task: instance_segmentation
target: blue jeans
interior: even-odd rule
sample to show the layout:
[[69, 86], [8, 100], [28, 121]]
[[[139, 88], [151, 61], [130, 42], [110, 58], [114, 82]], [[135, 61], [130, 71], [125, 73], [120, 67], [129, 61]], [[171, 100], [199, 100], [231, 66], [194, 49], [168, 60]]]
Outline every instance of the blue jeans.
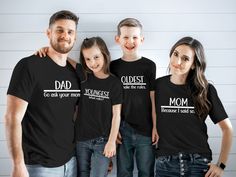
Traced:
[[45, 167], [41, 165], [26, 165], [27, 171], [28, 169], [29, 175], [31, 177], [77, 177], [77, 165], [76, 158], [74, 157], [72, 157], [67, 163], [59, 167], [52, 167], [54, 168]]
[[103, 154], [104, 149], [105, 145], [107, 142], [107, 138], [100, 137], [95, 139], [84, 141], [78, 141], [76, 146], [78, 166], [78, 177], [90, 177], [90, 170], [91, 172], [91, 177], [106, 177], [108, 173], [108, 168], [110, 160], [106, 157]]
[[122, 138], [122, 144], [118, 146], [117, 157], [117, 177], [133, 177], [134, 161], [134, 157], [135, 155], [138, 172], [138, 177], [153, 177], [154, 175], [154, 168], [155, 158], [154, 147], [152, 146], [152, 142], [151, 137], [144, 136], [137, 133], [135, 129], [134, 129], [127, 123], [123, 121], [122, 120], [120, 127], [120, 131]]
[[210, 160], [198, 154], [188, 154], [180, 153], [177, 155], [165, 156], [161, 156], [157, 158], [156, 163], [156, 172], [155, 177], [178, 177], [176, 176], [183, 177], [204, 177], [208, 169], [208, 165], [207, 165], [210, 161]]

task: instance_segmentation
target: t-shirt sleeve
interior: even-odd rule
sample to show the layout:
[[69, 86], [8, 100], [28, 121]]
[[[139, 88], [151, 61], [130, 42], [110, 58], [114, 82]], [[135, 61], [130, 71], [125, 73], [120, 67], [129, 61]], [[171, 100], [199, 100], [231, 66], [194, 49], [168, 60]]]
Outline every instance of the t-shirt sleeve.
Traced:
[[18, 62], [13, 71], [8, 89], [7, 94], [15, 96], [29, 102], [30, 99], [32, 94], [35, 83], [34, 82], [34, 76], [30, 69], [28, 64], [26, 60], [24, 59], [22, 59], [22, 60]]
[[81, 64], [77, 63], [76, 66], [76, 73], [80, 81], [84, 81], [85, 80], [85, 76], [84, 71]]
[[208, 94], [208, 98], [211, 103], [211, 108], [209, 114], [209, 115], [211, 119], [215, 124], [225, 119], [226, 118], [228, 118], [228, 116], [219, 97], [218, 96], [217, 92], [214, 86], [210, 84], [209, 85]]
[[123, 96], [123, 92], [122, 83], [117, 79], [113, 85], [112, 89], [112, 93], [111, 97], [112, 101], [112, 105], [121, 104], [122, 104]]
[[156, 64], [154, 63], [153, 62], [150, 68], [150, 75], [149, 79], [150, 85], [150, 91], [154, 91], [155, 90], [155, 86], [156, 72]]

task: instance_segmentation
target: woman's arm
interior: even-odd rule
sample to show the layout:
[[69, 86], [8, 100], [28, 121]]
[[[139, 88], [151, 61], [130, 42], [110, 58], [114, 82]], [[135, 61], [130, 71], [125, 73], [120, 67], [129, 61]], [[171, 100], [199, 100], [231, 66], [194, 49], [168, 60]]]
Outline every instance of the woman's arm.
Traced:
[[113, 113], [111, 129], [107, 144], [105, 146], [104, 151], [104, 155], [109, 158], [112, 157], [116, 154], [116, 139], [118, 134], [120, 122], [121, 106], [121, 104], [116, 104], [118, 105], [113, 105], [112, 108], [112, 113]]
[[226, 163], [228, 159], [229, 153], [231, 148], [233, 135], [233, 130], [232, 125], [229, 119], [227, 118], [218, 123], [222, 131], [222, 136], [221, 149], [217, 164], [210, 164], [209, 163], [210, 167], [205, 177], [218, 176], [222, 176], [223, 171], [218, 165], [221, 163], [226, 164]]

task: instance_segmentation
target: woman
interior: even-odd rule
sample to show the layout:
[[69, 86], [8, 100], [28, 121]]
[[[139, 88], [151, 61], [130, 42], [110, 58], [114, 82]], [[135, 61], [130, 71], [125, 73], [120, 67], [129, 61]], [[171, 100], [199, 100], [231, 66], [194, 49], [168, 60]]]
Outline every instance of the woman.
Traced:
[[[213, 85], [209, 84], [205, 77], [204, 73], [206, 66], [204, 51], [203, 47], [199, 41], [190, 37], [184, 37], [177, 42], [172, 48], [170, 52], [170, 57], [169, 70], [171, 74], [163, 77], [156, 80], [156, 87], [155, 91], [157, 118], [157, 129], [160, 137], [157, 152], [156, 177], [171, 176], [182, 176], [201, 177], [205, 175], [206, 177], [221, 176], [226, 165], [226, 163], [232, 142], [232, 126], [228, 117]], [[205, 121], [208, 115], [215, 124], [219, 125], [222, 131], [222, 144], [220, 153], [217, 164], [209, 163], [212, 159], [212, 153], [208, 143], [207, 127]]]

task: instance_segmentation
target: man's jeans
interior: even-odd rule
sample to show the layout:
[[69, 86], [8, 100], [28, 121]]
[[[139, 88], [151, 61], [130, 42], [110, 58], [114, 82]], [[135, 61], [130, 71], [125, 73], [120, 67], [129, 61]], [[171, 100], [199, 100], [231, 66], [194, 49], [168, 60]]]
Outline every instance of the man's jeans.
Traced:
[[106, 157], [103, 154], [105, 145], [106, 145], [108, 139], [106, 138], [101, 137], [95, 139], [84, 141], [79, 141], [76, 146], [78, 165], [78, 176], [81, 177], [90, 177], [90, 171], [91, 173], [91, 177], [106, 177], [108, 173], [108, 168], [110, 160]]
[[77, 165], [76, 158], [74, 157], [72, 157], [67, 163], [59, 167], [52, 167], [54, 168], [45, 167], [41, 165], [26, 165], [30, 177], [77, 177]]
[[134, 129], [127, 123], [123, 121], [122, 120], [120, 127], [120, 131], [122, 138], [122, 144], [118, 146], [117, 157], [117, 177], [133, 177], [134, 161], [134, 155], [135, 155], [138, 172], [138, 177], [153, 177], [154, 175], [154, 168], [155, 158], [154, 147], [152, 146], [152, 142], [151, 137], [144, 136], [137, 133], [135, 129]]
[[189, 154], [179, 153], [178, 155], [162, 156], [158, 157], [156, 161], [156, 172], [155, 177], [182, 177], [204, 177], [208, 169], [208, 165], [207, 165], [210, 161], [210, 160], [198, 154]]

